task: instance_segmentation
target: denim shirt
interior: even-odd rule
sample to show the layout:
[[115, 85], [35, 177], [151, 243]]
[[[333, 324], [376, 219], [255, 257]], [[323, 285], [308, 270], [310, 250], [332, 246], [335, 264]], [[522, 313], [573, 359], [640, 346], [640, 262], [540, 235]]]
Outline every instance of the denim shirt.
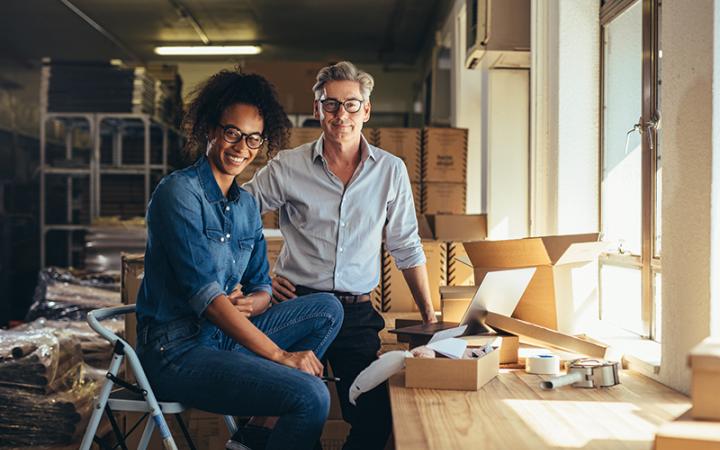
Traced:
[[271, 292], [266, 249], [258, 207], [253, 197], [233, 183], [226, 198], [217, 184], [207, 159], [204, 155], [194, 165], [166, 176], [156, 187], [149, 204], [147, 214], [148, 236], [145, 257], [144, 277], [139, 290], [136, 307], [139, 327], [186, 318], [201, 318], [206, 308], [217, 295], [230, 293], [239, 283], [245, 295], [257, 291]]

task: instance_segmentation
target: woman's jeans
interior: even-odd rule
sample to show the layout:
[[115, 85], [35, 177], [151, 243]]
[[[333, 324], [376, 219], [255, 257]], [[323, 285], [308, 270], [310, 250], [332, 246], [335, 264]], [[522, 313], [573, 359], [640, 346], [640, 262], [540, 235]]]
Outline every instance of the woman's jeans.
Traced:
[[[231, 339], [208, 321], [189, 318], [158, 325], [149, 325], [138, 330], [138, 355], [158, 399], [180, 402], [187, 406], [223, 415], [254, 416], [280, 416], [266, 449], [312, 449], [319, 438], [329, 410], [329, 395], [327, 387], [319, 378], [258, 356]], [[281, 348], [288, 351], [312, 350], [320, 359], [338, 333], [343, 321], [343, 307], [333, 295], [321, 293], [299, 297], [273, 306], [264, 313], [250, 320]]]

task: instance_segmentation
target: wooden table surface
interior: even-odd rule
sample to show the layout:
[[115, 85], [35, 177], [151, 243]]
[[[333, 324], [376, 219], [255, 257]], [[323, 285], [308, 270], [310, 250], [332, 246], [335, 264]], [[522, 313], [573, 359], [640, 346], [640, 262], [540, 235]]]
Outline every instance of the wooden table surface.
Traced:
[[663, 423], [674, 419], [690, 407], [689, 398], [633, 371], [621, 371], [621, 385], [602, 389], [584, 389], [567, 386], [553, 391], [544, 391], [539, 388], [539, 382], [550, 377], [527, 374], [523, 371], [502, 369], [501, 374], [478, 391], [448, 391], [429, 389], [410, 389], [404, 387], [404, 372], [390, 379], [390, 393], [394, 426], [394, 437], [397, 450], [421, 450], [496, 449], [500, 450], [585, 449], [651, 449], [656, 429]]

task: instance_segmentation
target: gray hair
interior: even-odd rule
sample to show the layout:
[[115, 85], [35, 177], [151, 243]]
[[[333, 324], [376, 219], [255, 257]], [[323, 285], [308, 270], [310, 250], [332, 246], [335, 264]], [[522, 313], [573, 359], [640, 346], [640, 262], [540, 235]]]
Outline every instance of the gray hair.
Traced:
[[316, 100], [319, 100], [323, 92], [323, 88], [328, 81], [355, 81], [359, 83], [362, 97], [365, 101], [369, 100], [372, 91], [374, 86], [374, 79], [369, 73], [359, 70], [355, 65], [347, 61], [342, 61], [332, 65], [326, 66], [319, 71], [316, 78], [316, 82], [312, 88], [314, 92]]

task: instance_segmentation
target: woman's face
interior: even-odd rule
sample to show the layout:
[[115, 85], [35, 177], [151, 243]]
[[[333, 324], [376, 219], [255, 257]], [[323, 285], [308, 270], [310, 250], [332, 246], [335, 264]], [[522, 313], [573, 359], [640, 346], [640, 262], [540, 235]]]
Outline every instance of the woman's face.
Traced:
[[[237, 103], [227, 108], [223, 113], [220, 123], [209, 135], [210, 145], [208, 152], [208, 159], [215, 169], [223, 175], [234, 177], [241, 173], [247, 166], [251, 164], [260, 149], [253, 149], [248, 146], [247, 142], [257, 138], [257, 134], [262, 135], [264, 128], [264, 123], [257, 106], [241, 103]], [[237, 140], [242, 133], [242, 137], [234, 143], [228, 141]]]

